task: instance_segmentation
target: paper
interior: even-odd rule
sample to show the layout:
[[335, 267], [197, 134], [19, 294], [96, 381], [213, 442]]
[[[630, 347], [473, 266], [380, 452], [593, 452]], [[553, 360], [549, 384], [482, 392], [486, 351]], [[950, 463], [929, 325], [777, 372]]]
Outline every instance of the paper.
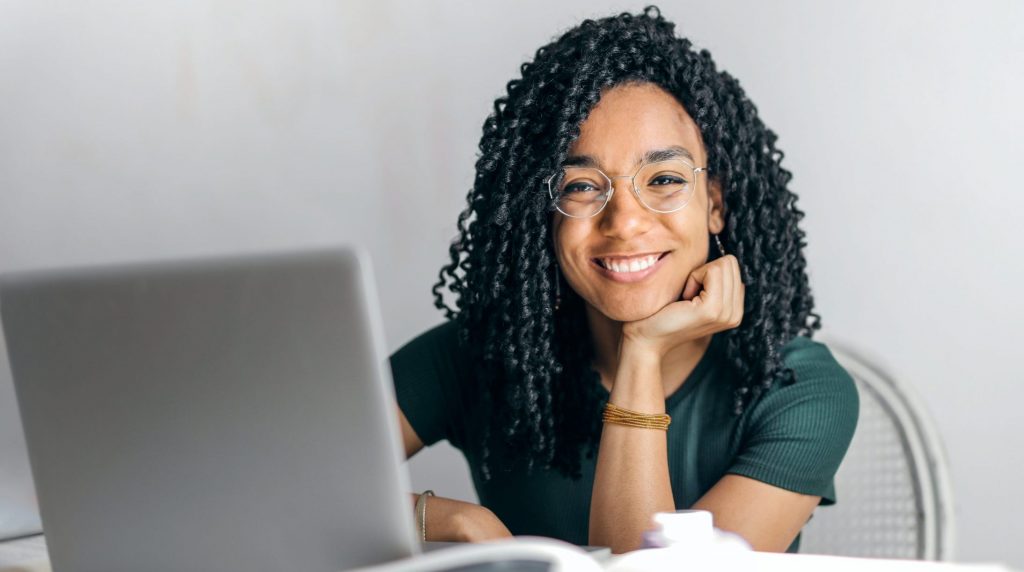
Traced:
[[42, 534], [30, 537], [4, 542], [0, 542], [0, 572], [51, 572], [46, 544]]

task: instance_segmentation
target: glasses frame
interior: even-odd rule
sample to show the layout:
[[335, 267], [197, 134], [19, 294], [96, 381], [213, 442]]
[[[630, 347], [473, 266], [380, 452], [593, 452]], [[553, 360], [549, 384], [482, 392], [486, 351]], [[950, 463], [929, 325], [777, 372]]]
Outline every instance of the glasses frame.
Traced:
[[[635, 178], [643, 168], [650, 164], [675, 162], [682, 163], [690, 167], [694, 174], [694, 191], [695, 193], [700, 173], [705, 173], [705, 179], [710, 168], [706, 167], [697, 167], [682, 159], [674, 158], [663, 161], [649, 162], [645, 161], [640, 164], [632, 175], [609, 176], [601, 169], [594, 167], [578, 167], [592, 169], [600, 173], [608, 182], [608, 191], [606, 199], [599, 209], [589, 215], [584, 216], [572, 215], [562, 210], [559, 206], [555, 191], [552, 187], [553, 180], [558, 175], [558, 171], [549, 176], [545, 181], [549, 196], [555, 209], [562, 214], [571, 218], [585, 219], [594, 217], [601, 213], [611, 200], [615, 192], [614, 179], [629, 179], [634, 194], [641, 205], [653, 212], [660, 214], [669, 214], [680, 210], [686, 207], [692, 198], [693, 192], [681, 206], [670, 210], [659, 210], [652, 207], [645, 202], [635, 183]], [[559, 171], [566, 168], [562, 167]]]

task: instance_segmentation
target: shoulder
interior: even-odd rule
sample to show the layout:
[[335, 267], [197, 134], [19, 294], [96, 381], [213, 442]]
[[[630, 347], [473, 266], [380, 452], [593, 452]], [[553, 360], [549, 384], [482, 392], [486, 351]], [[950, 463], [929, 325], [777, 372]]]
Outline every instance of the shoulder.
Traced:
[[464, 408], [464, 384], [466, 380], [466, 354], [459, 349], [458, 325], [452, 321], [447, 321], [423, 332], [407, 342], [390, 356], [390, 366], [398, 405], [423, 443], [428, 446], [442, 439], [458, 441], [461, 434], [460, 428], [454, 421], [456, 412]]
[[846, 405], [856, 408], [859, 402], [856, 386], [853, 378], [839, 362], [826, 344], [804, 336], [796, 336], [781, 348], [781, 356], [783, 364], [794, 372], [794, 380], [791, 385], [800, 393], [812, 393], [832, 396]]
[[469, 366], [469, 354], [460, 343], [458, 324], [454, 321], [446, 321], [422, 332], [407, 342], [390, 356], [390, 364], [396, 386], [401, 390], [410, 385], [414, 385], [453, 397], [465, 380]]
[[458, 326], [456, 322], [452, 320], [447, 320], [424, 331], [414, 337], [401, 346], [394, 354], [450, 348], [458, 345]]
[[454, 374], [462, 367], [466, 352], [460, 351], [458, 324], [454, 321], [446, 321], [422, 332], [405, 343], [391, 355], [390, 361], [396, 377], [410, 370], [421, 372], [425, 370], [432, 370], [442, 374]]
[[793, 371], [793, 380], [788, 383], [776, 383], [751, 403], [750, 418], [752, 428], [769, 426], [797, 431], [814, 431], [823, 437], [828, 435], [845, 450], [855, 428], [859, 412], [859, 395], [853, 378], [838, 361], [826, 344], [804, 336], [797, 336], [783, 346], [780, 352], [783, 364]]
[[781, 355], [784, 363], [790, 367], [831, 369], [833, 374], [843, 369], [827, 345], [821, 342], [805, 336], [795, 336], [781, 348]]
[[731, 472], [748, 476], [788, 490], [821, 496], [823, 504], [832, 504], [836, 498], [832, 480], [852, 440], [859, 414], [859, 396], [854, 380], [823, 343], [801, 336], [784, 345], [780, 352], [784, 365], [794, 371], [793, 381], [786, 383], [776, 383], [752, 400], [744, 412], [745, 424], [742, 449]]

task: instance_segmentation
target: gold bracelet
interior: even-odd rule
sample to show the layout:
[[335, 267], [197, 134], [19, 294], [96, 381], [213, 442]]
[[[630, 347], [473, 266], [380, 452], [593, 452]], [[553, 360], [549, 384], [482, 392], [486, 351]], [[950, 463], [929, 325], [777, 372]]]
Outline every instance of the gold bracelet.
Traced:
[[431, 490], [427, 490], [420, 494], [416, 504], [415, 511], [418, 517], [421, 539], [424, 543], [426, 540], [426, 498], [429, 496], [435, 496], [435, 493]]
[[609, 402], [606, 405], [602, 417], [603, 422], [639, 428], [666, 430], [671, 422], [671, 417], [666, 414], [646, 414], [634, 411], [617, 406]]

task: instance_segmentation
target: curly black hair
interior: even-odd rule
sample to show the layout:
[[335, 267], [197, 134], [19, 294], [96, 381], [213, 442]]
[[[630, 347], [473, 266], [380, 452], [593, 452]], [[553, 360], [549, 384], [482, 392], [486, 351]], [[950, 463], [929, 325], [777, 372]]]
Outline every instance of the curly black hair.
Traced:
[[[791, 383], [794, 373], [781, 362], [780, 348], [792, 338], [820, 329], [820, 317], [815, 313], [802, 249], [806, 244], [796, 197], [787, 187], [792, 175], [780, 165], [784, 154], [776, 148], [777, 135], [767, 128], [735, 78], [717, 68], [708, 52], [675, 35], [675, 27], [652, 5], [636, 16], [628, 13], [584, 22], [537, 51], [533, 61], [521, 65], [521, 78], [507, 82], [507, 94], [495, 100], [492, 114], [484, 122], [474, 183], [465, 210], [458, 216], [458, 235], [449, 248], [450, 263], [444, 265], [432, 290], [436, 306], [457, 323], [462, 343], [471, 355], [479, 383], [476, 394], [490, 422], [479, 444], [482, 476], [490, 479], [492, 457], [504, 468], [523, 463], [528, 471], [539, 465], [578, 479], [583, 455], [594, 456], [599, 439], [604, 395], [593, 364], [594, 352], [582, 300], [560, 279], [552, 241], [552, 206], [543, 181], [562, 164], [585, 119], [608, 87], [630, 83], [653, 83], [676, 97], [698, 125], [707, 149], [709, 171], [723, 190], [726, 224], [720, 237], [727, 251], [737, 256], [746, 290], [743, 324], [726, 332], [725, 356], [739, 373], [733, 411], [740, 415], [749, 400], [777, 383]], [[556, 291], [564, 293], [556, 312]], [[449, 290], [451, 305], [445, 302], [444, 290]], [[503, 455], [491, 454], [499, 446]]]

